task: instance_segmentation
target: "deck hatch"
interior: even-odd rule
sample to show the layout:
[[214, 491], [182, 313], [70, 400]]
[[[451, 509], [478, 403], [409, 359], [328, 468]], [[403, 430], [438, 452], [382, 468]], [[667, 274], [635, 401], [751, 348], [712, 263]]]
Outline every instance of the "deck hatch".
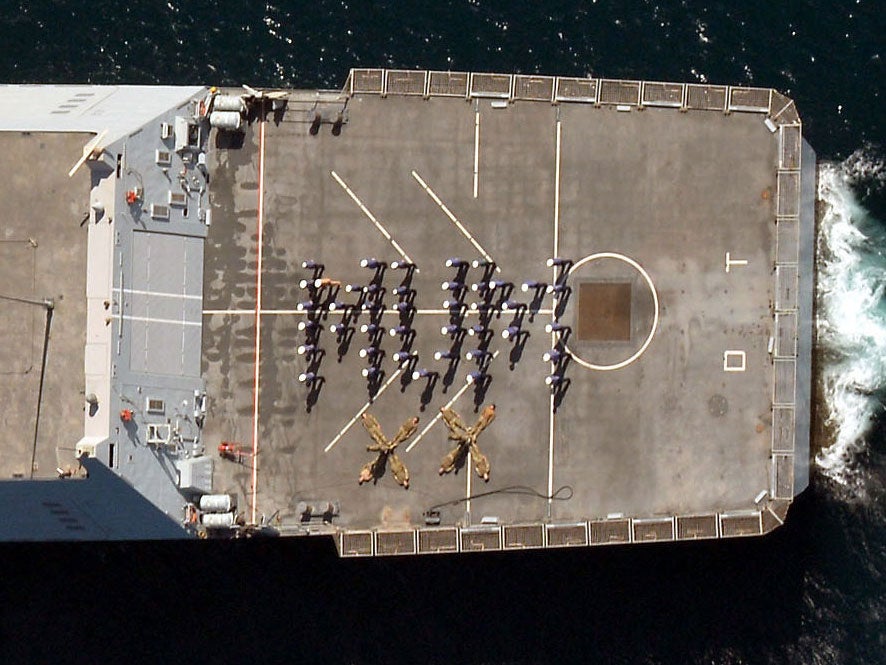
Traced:
[[631, 340], [632, 286], [630, 282], [589, 282], [579, 284], [578, 325], [577, 336], [580, 341], [612, 341], [625, 342]]

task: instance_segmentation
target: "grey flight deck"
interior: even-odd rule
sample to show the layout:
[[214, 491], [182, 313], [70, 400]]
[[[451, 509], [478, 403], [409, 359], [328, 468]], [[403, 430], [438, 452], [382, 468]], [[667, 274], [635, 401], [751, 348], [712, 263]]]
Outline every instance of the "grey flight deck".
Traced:
[[[253, 509], [252, 466], [256, 466], [255, 510], [287, 528], [301, 525], [298, 502], [332, 502], [339, 510], [332, 523], [350, 529], [425, 524], [422, 515], [430, 506], [512, 486], [526, 486], [541, 495], [496, 494], [466, 502], [440, 507], [441, 524], [465, 526], [492, 515], [505, 524], [547, 521], [565, 523], [615, 515], [666, 516], [755, 509], [755, 497], [769, 487], [773, 374], [768, 346], [772, 331], [777, 145], [758, 114], [656, 109], [621, 111], [614, 106], [360, 95], [348, 98], [294, 93], [286, 112], [253, 120], [241, 142], [216, 133], [211, 147], [213, 219], [206, 245], [204, 287], [204, 374], [211, 399], [204, 435], [208, 446], [234, 441], [247, 453], [240, 461], [220, 460], [215, 467], [214, 492], [237, 493], [242, 510]], [[553, 280], [545, 262], [554, 252], [575, 262], [604, 252], [577, 267], [569, 280], [575, 289], [559, 319], [575, 328], [580, 283], [630, 284], [630, 340], [569, 340], [570, 349], [587, 364], [610, 366], [638, 356], [618, 370], [591, 369], [574, 360], [567, 366], [568, 385], [553, 411], [542, 354], [551, 348], [552, 295], [545, 296], [539, 313], [522, 323], [529, 334], [521, 353], [499, 335], [512, 314], [493, 318], [491, 382], [479, 400], [471, 387], [452, 406], [470, 423], [484, 404], [496, 403], [498, 417], [479, 440], [493, 467], [486, 484], [468, 468], [439, 478], [439, 461], [449, 448], [444, 423], [436, 423], [410, 451], [398, 450], [411, 473], [411, 487], [404, 491], [388, 473], [375, 484], [357, 486], [358, 469], [371, 458], [359, 420], [336, 439], [370, 399], [358, 352], [366, 337], [358, 329], [341, 359], [329, 325], [342, 318], [337, 312], [324, 315], [320, 345], [325, 353], [316, 372], [324, 379], [313, 405], [298, 375], [306, 369], [296, 304], [308, 298], [297, 282], [311, 274], [300, 266], [306, 258], [324, 263], [327, 278], [365, 283], [370, 272], [357, 266], [361, 257], [397, 260], [402, 256], [370, 218], [367, 210], [414, 262], [416, 367], [439, 371], [439, 382], [423, 406], [425, 381], [399, 374], [369, 407], [389, 437], [407, 417], [420, 416], [419, 433], [464, 385], [473, 364], [463, 358], [446, 386], [446, 363], [433, 360], [434, 351], [449, 348], [441, 282], [455, 273], [443, 266], [446, 257], [478, 258], [480, 253], [418, 181], [423, 181], [502, 270], [495, 277], [515, 284], [514, 299], [529, 301], [519, 286], [526, 279]], [[391, 357], [399, 340], [386, 334], [383, 386], [398, 370]], [[402, 273], [388, 269], [384, 277], [388, 309]], [[255, 376], [258, 380], [258, 455], [252, 458]], [[571, 500], [541, 499], [563, 485], [572, 488]], [[261, 281], [261, 334], [256, 345], [256, 288]], [[327, 121], [343, 111], [344, 123], [338, 136]], [[325, 118], [315, 135], [310, 129], [316, 110]], [[396, 326], [397, 314], [385, 313], [384, 325]], [[482, 270], [470, 269], [467, 282], [477, 281]], [[737, 262], [725, 270], [726, 252]], [[473, 348], [468, 336], [460, 351]]]

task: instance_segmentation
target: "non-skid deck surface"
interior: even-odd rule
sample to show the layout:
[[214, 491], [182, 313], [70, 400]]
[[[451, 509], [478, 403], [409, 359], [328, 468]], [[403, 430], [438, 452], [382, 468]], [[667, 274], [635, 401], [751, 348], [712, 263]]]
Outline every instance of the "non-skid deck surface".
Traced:
[[[641, 516], [747, 508], [769, 483], [771, 286], [776, 144], [758, 116], [658, 109], [627, 113], [585, 105], [518, 102], [501, 109], [484, 100], [359, 97], [349, 99], [339, 135], [327, 123], [311, 133], [312, 110], [294, 103], [283, 116], [251, 124], [242, 145], [218, 141], [213, 149], [213, 222], [206, 248], [204, 291], [204, 371], [212, 401], [206, 429], [207, 445], [233, 441], [245, 451], [241, 460], [216, 463], [216, 490], [238, 494], [242, 509], [296, 524], [299, 503], [334, 504], [337, 524], [351, 528], [420, 523], [429, 507], [492, 491], [486, 496], [439, 507], [444, 525], [496, 515], [504, 523], [578, 520], [618, 513]], [[373, 272], [358, 265], [362, 258], [416, 263], [410, 349], [418, 353], [403, 369], [392, 358], [402, 341], [385, 331], [380, 375], [370, 391], [359, 350], [367, 344], [361, 324], [397, 327], [402, 316], [392, 309], [404, 272], [388, 268], [382, 279], [384, 311], [376, 322], [363, 312], [348, 345], [340, 346], [329, 327], [343, 319], [338, 311], [320, 315], [320, 361], [312, 366], [296, 349], [307, 340], [297, 324], [311, 317], [296, 306], [309, 297], [298, 281], [314, 276], [302, 260], [324, 263], [323, 278], [365, 285]], [[500, 336], [515, 314], [501, 311], [490, 322], [488, 379], [477, 388], [464, 379], [478, 364], [463, 355], [478, 346], [475, 337], [464, 336], [457, 367], [433, 356], [452, 347], [440, 329], [451, 321], [441, 283], [456, 277], [446, 258], [492, 258], [500, 268], [491, 277], [514, 287], [508, 299], [529, 305], [533, 293], [520, 290], [524, 280], [553, 281], [556, 272], [544, 262], [555, 254], [572, 260], [571, 292], [557, 308], [552, 294], [524, 313], [516, 343]], [[471, 425], [483, 405], [496, 403], [497, 419], [478, 439], [493, 468], [488, 484], [466, 469], [440, 477], [437, 468], [451, 445], [438, 409], [449, 404]], [[406, 418], [419, 416], [419, 431], [398, 449], [412, 476], [409, 490], [397, 486], [389, 471], [375, 484], [357, 486], [358, 471], [372, 456], [358, 416], [368, 409], [390, 438]], [[566, 343], [572, 354], [556, 392], [544, 383], [552, 367], [541, 359], [554, 340], [544, 327], [555, 319], [572, 329]], [[467, 304], [480, 300], [469, 285], [482, 279], [483, 268], [469, 269]], [[572, 488], [571, 500], [545, 498], [564, 485]], [[745, 371], [724, 371], [727, 350], [730, 364], [741, 358]], [[725, 272], [724, 255], [749, 262]], [[319, 377], [312, 387], [297, 378], [307, 371]], [[342, 288], [336, 298], [345, 305], [357, 299]], [[435, 378], [412, 379], [413, 370], [437, 372]], [[324, 106], [324, 117], [335, 117], [341, 103]], [[496, 492], [515, 485], [531, 489], [524, 493]], [[480, 315], [468, 313], [463, 326], [476, 325]]]

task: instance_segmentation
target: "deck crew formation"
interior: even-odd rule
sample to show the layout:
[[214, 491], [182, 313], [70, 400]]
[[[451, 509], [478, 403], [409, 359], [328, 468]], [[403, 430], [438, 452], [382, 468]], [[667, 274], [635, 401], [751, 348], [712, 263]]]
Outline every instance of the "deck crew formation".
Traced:
[[[371, 257], [358, 260], [360, 268], [371, 271], [371, 275], [361, 283], [346, 283], [324, 276], [326, 265], [316, 260], [303, 260], [300, 266], [311, 273], [297, 283], [309, 298], [296, 303], [296, 310], [306, 315], [297, 328], [306, 336], [296, 353], [309, 359], [308, 367], [297, 378], [310, 387], [306, 400], [309, 409], [316, 401], [320, 386], [326, 379], [319, 373], [320, 362], [326, 351], [320, 345], [320, 335], [330, 315], [340, 314], [342, 319], [328, 324], [328, 330], [334, 334], [338, 361], [344, 359], [356, 331], [367, 337], [357, 353], [367, 364], [361, 371], [371, 397], [381, 388], [386, 373], [381, 364], [388, 353], [382, 346], [386, 333], [400, 344], [389, 356], [403, 373], [403, 383], [427, 379], [421, 407], [428, 405], [441, 374], [439, 370], [418, 366], [419, 354], [414, 348], [416, 334], [415, 319], [420, 310], [415, 303], [417, 291], [413, 284], [416, 267], [414, 263], [402, 261], [384, 261]], [[556, 272], [550, 284], [532, 279], [522, 282], [520, 292], [532, 294], [528, 302], [514, 300], [515, 284], [494, 277], [499, 266], [491, 260], [448, 257], [443, 266], [456, 271], [440, 285], [446, 296], [437, 314], [448, 315], [448, 322], [439, 329], [450, 342], [449, 348], [435, 350], [431, 358], [438, 362], [445, 361], [447, 366], [443, 373], [446, 387], [451, 384], [457, 367], [463, 359], [476, 365], [467, 373], [466, 380], [475, 387], [478, 407], [489, 379], [490, 364], [497, 354], [490, 347], [496, 332], [492, 327], [493, 321], [507, 315], [499, 336], [511, 343], [510, 370], [520, 358], [530, 334], [529, 325], [541, 311], [545, 295], [552, 294], [552, 309], [543, 312], [554, 316], [542, 329], [548, 334], [554, 333], [552, 347], [542, 355], [542, 361], [551, 364], [551, 373], [544, 377], [544, 382], [558, 397], [559, 404], [569, 384], [564, 372], [569, 363], [569, 352], [565, 345], [571, 332], [571, 326], [559, 320], [573, 291], [568, 281], [572, 260], [560, 257], [549, 258], [545, 265]], [[388, 267], [402, 274], [399, 284], [389, 288], [383, 282]], [[350, 303], [339, 299], [342, 290], [353, 299]], [[387, 304], [383, 298], [389, 293], [398, 299]], [[396, 321], [385, 323], [384, 315], [396, 315]], [[468, 281], [470, 269], [481, 273]], [[465, 348], [466, 336], [471, 344]]]
[[[354, 69], [342, 90], [275, 91], [148, 86], [0, 86], [0, 135], [9, 164], [38, 166], [52, 200], [0, 178], [0, 195], [10, 211], [43, 210], [38, 219], [69, 220], [71, 210], [89, 210], [83, 224], [35, 223], [30, 215], [12, 215], [0, 257], [13, 285], [22, 273], [35, 276], [0, 309], [0, 328], [7, 330], [0, 403], [9, 404], [7, 432], [35, 432], [34, 441], [7, 440], [0, 472], [25, 480], [16, 491], [57, 492], [27, 479], [71, 466], [70, 448], [93, 461], [184, 536], [332, 535], [344, 556], [621, 543], [763, 534], [782, 524], [794, 497], [808, 485], [814, 249], [815, 159], [792, 100], [765, 88], [526, 75]], [[40, 524], [72, 537], [103, 538], [88, 515], [64, 523], [52, 516], [127, 503], [110, 498], [70, 502], [44, 495]], [[109, 492], [94, 464], [86, 485], [68, 473], [65, 486]], [[58, 409], [26, 409], [20, 394], [35, 394]], [[49, 164], [48, 155], [70, 156], [70, 176]]]
[[479, 435], [491, 424], [495, 417], [495, 405], [491, 404], [484, 408], [475, 426], [466, 426], [460, 415], [452, 409], [444, 407], [441, 411], [443, 419], [449, 431], [449, 439], [457, 444], [452, 451], [444, 457], [439, 470], [440, 475], [448, 473], [455, 469], [465, 458], [469, 452], [474, 463], [476, 472], [484, 481], [489, 481], [491, 468], [487, 456], [480, 451], [477, 442]]

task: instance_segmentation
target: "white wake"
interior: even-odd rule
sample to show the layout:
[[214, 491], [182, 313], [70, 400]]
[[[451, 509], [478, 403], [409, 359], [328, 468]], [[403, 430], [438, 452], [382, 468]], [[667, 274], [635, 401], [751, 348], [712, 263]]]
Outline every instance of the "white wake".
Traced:
[[873, 218], [860, 204], [856, 192], [867, 194], [882, 188], [886, 174], [883, 160], [871, 157], [867, 150], [859, 150], [841, 164], [825, 165], [819, 171], [818, 197], [824, 210], [819, 229], [818, 310], [816, 325], [820, 348], [828, 426], [833, 435], [833, 442], [818, 453], [815, 463], [825, 475], [856, 494], [863, 495], [864, 489], [857, 458], [869, 445], [868, 437], [873, 421], [883, 407], [883, 397], [886, 386], [886, 303], [883, 298], [886, 287], [886, 232], [881, 222]]

